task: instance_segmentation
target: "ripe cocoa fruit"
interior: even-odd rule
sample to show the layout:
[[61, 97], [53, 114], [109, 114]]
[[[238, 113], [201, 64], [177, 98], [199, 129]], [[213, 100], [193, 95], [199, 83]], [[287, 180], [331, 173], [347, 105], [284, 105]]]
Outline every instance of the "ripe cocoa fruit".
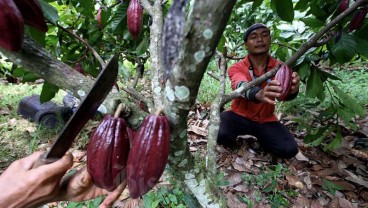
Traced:
[[134, 39], [138, 39], [140, 33], [142, 29], [143, 19], [143, 7], [140, 5], [139, 0], [130, 0], [130, 2], [127, 11], [127, 23], [128, 29], [130, 33], [133, 37]]
[[353, 15], [351, 22], [350, 20], [349, 28], [349, 32], [351, 32], [355, 30], [360, 28], [362, 25], [364, 21], [368, 11], [368, 7], [364, 7], [360, 9]]
[[340, 2], [338, 8], [338, 13], [340, 13], [344, 11], [349, 7], [349, 2], [351, 1], [347, 0], [340, 0]]
[[281, 95], [278, 97], [276, 98], [280, 101], [283, 101], [290, 94], [292, 85], [292, 71], [288, 65], [284, 64], [282, 64], [280, 68], [277, 72], [275, 76], [275, 80], [276, 80], [280, 83], [282, 90], [280, 93]]
[[14, 2], [11, 0], [0, 0], [0, 6], [1, 10], [0, 15], [0, 47], [10, 51], [18, 51], [21, 47], [23, 39], [24, 31], [24, 22], [21, 14]]
[[100, 30], [103, 28], [102, 23], [101, 17], [102, 9], [100, 8], [97, 13], [96, 18], [98, 25], [98, 26]]
[[134, 139], [133, 145], [128, 156], [127, 169], [127, 183], [131, 198], [138, 198], [150, 190], [157, 182], [163, 173], [168, 160], [169, 153], [170, 131], [169, 121], [165, 116], [149, 115], [144, 120], [137, 134]]
[[87, 151], [87, 171], [91, 176], [95, 185], [106, 190], [110, 191], [114, 190], [117, 186], [125, 180], [126, 171], [125, 170], [130, 147], [129, 140], [124, 119], [116, 117], [110, 115], [106, 115], [91, 137]]
[[48, 30], [47, 24], [46, 24], [42, 9], [41, 8], [39, 3], [38, 0], [13, 0], [14, 2], [17, 6], [24, 20], [25, 24], [32, 26], [44, 32], [47, 32]]

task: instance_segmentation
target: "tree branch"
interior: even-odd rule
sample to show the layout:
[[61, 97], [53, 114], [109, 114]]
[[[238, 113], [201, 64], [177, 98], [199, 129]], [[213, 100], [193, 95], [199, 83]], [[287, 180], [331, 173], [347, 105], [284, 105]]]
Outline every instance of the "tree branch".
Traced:
[[154, 12], [152, 5], [150, 4], [148, 0], [140, 0], [141, 5], [147, 12], [151, 17], [155, 15]]
[[[80, 96], [81, 92], [87, 93], [93, 85], [94, 81], [90, 78], [81, 74], [66, 64], [60, 61], [55, 58], [41, 46], [36, 43], [29, 37], [25, 36], [23, 41], [21, 50], [17, 52], [10, 52], [5, 50], [0, 47], [0, 51], [15, 64], [22, 66], [28, 71], [35, 73], [39, 77], [50, 83], [52, 83], [61, 88], [70, 92], [74, 96], [82, 99], [84, 98]], [[106, 110], [106, 114], [114, 111], [117, 99], [118, 96], [116, 92], [112, 91], [105, 100], [103, 104]]]
[[104, 68], [105, 68], [106, 64], [101, 57], [88, 42], [73, 32], [65, 28], [58, 24], [56, 24], [56, 26], [66, 32], [70, 35], [74, 37], [84, 44], [91, 52], [96, 59], [97, 59], [100, 64], [101, 67]]

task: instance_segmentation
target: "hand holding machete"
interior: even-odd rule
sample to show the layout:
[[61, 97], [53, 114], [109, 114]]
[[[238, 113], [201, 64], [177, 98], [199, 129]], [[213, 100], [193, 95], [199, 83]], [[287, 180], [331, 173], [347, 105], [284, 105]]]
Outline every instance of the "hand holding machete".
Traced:
[[64, 174], [72, 165], [72, 155], [66, 153], [72, 144], [75, 138], [83, 127], [94, 114], [113, 86], [116, 80], [118, 68], [118, 55], [115, 55], [100, 74], [95, 83], [82, 103], [76, 112], [67, 124], [49, 151], [43, 154], [39, 152], [33, 154], [25, 158], [18, 160], [11, 164], [7, 170], [0, 176], [0, 187], [11, 187], [0, 193], [0, 208], [5, 207], [31, 207], [53, 201], [69, 200], [70, 201], [82, 201], [94, 198], [103, 195], [108, 195], [99, 207], [110, 207], [119, 196], [125, 187], [125, 184], [121, 184], [113, 192], [108, 192], [95, 186], [94, 185], [90, 176], [85, 168], [70, 176], [63, 178]]

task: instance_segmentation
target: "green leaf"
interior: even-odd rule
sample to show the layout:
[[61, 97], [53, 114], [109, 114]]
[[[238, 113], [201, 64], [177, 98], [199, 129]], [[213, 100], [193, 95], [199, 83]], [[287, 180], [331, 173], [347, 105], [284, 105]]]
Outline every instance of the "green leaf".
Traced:
[[332, 74], [325, 71], [319, 70], [318, 73], [320, 74], [321, 78], [323, 81], [327, 81], [328, 78], [333, 80], [337, 80], [342, 81], [340, 78]]
[[362, 106], [358, 104], [358, 102], [346, 93], [343, 91], [336, 85], [332, 83], [334, 90], [345, 107], [360, 116], [364, 115], [364, 110]]
[[364, 39], [356, 38], [355, 39], [357, 46], [357, 52], [367, 58], [368, 58], [368, 40]]
[[306, 143], [310, 143], [321, 137], [322, 135], [328, 128], [327, 126], [323, 127], [318, 128], [316, 133], [309, 133], [304, 139], [304, 140]]
[[314, 18], [302, 18], [301, 21], [304, 22], [307, 26], [315, 28], [317, 27], [321, 27], [324, 26], [325, 23], [322, 21], [318, 19]]
[[26, 34], [27, 34], [40, 45], [43, 46], [45, 46], [46, 42], [45, 41], [45, 33], [35, 28], [30, 26], [26, 26], [25, 29]]
[[318, 146], [324, 141], [326, 137], [330, 135], [336, 128], [336, 126], [329, 126], [326, 131], [320, 132], [318, 132], [323, 134], [321, 136], [316, 138], [313, 142], [309, 143], [308, 145], [314, 146]]
[[341, 186], [336, 184], [331, 181], [324, 179], [323, 178], [323, 183], [322, 188], [334, 195], [335, 195], [337, 189], [338, 190], [343, 190], [345, 189]]
[[299, 64], [297, 71], [299, 75], [301, 80], [305, 83], [307, 79], [310, 74], [311, 71], [308, 63], [307, 62], [303, 62], [303, 64], [302, 62], [300, 66]]
[[343, 33], [340, 40], [335, 44], [333, 45], [331, 49], [332, 53], [340, 64], [345, 63], [351, 60], [356, 53], [357, 51], [357, 44], [354, 39], [350, 34], [344, 33]]
[[57, 9], [48, 3], [43, 0], [39, 0], [42, 10], [46, 19], [56, 25], [59, 19], [59, 17]]
[[340, 128], [337, 128], [337, 132], [335, 138], [327, 145], [322, 149], [325, 151], [338, 148], [341, 147], [343, 137], [342, 139], [342, 137], [341, 133]]
[[111, 21], [110, 25], [113, 31], [113, 34], [116, 35], [123, 35], [125, 30], [127, 30], [127, 24], [126, 13], [128, 5], [129, 4], [119, 4], [116, 11], [111, 19]]
[[137, 47], [135, 52], [137, 52], [135, 53], [139, 56], [145, 53], [147, 50], [149, 46], [149, 37], [144, 37], [143, 39]]
[[275, 0], [276, 6], [276, 10], [278, 15], [281, 19], [285, 21], [292, 22], [294, 18], [294, 12], [292, 0]]
[[261, 5], [263, 1], [264, 0], [254, 0], [253, 5], [252, 3], [252, 8], [251, 12], [254, 12], [260, 5], [261, 7]]
[[309, 6], [310, 0], [299, 0], [296, 4], [294, 9], [297, 10], [304, 11], [309, 8]]
[[194, 208], [198, 207], [196, 205], [196, 199], [193, 198], [192, 195], [188, 194], [184, 194], [183, 201], [184, 201], [187, 208]]
[[312, 69], [311, 67], [311, 73], [307, 81], [306, 91], [306, 95], [309, 97], [313, 98], [317, 97], [318, 94], [320, 94], [320, 91], [323, 91], [323, 83], [321, 78], [318, 72], [317, 73], [317, 69], [313, 67]]
[[223, 52], [223, 49], [226, 42], [226, 39], [224, 35], [223, 34], [217, 46], [217, 50], [221, 52]]
[[40, 102], [43, 103], [49, 101], [53, 98], [54, 98], [59, 89], [56, 85], [45, 82], [43, 85], [42, 90], [40, 96]]
[[22, 78], [22, 82], [33, 82], [38, 79], [40, 78], [35, 74], [31, 72], [28, 72], [28, 71], [24, 73]]

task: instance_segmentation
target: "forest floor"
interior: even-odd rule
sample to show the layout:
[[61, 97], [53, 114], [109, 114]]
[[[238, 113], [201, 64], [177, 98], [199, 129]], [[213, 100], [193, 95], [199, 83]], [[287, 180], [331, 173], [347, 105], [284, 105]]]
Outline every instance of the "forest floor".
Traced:
[[[272, 157], [259, 148], [256, 139], [249, 136], [242, 136], [243, 146], [237, 150], [231, 150], [225, 149], [221, 146], [217, 146], [218, 154], [217, 162], [222, 183], [219, 186], [228, 199], [228, 207], [234, 208], [251, 207], [341, 207], [348, 208], [368, 207], [368, 122], [368, 116], [359, 118], [354, 121], [358, 126], [358, 130], [354, 132], [341, 125], [343, 139], [341, 147], [330, 151], [323, 151], [324, 144], [316, 147], [310, 146], [304, 143], [306, 133], [305, 129], [299, 129], [293, 118], [299, 115], [284, 115], [279, 113], [280, 121], [288, 127], [295, 137], [301, 153], [294, 158], [286, 160]], [[26, 86], [17, 87], [15, 91], [10, 91], [14, 86], [1, 79], [0, 102], [0, 175], [12, 161], [25, 156], [36, 150], [45, 150], [54, 140], [60, 128], [52, 130], [41, 128], [37, 125], [17, 115], [17, 106], [21, 98], [31, 94], [31, 89], [38, 88], [37, 83]], [[197, 104], [190, 113], [188, 123], [188, 142], [190, 146], [190, 151], [195, 155], [206, 155], [207, 127], [209, 120], [209, 106]], [[74, 164], [73, 168], [77, 169], [85, 165], [86, 159], [86, 149], [89, 137], [93, 130], [98, 124], [98, 120], [91, 120], [81, 133], [71, 151], [74, 156]], [[119, 207], [132, 207], [141, 205], [145, 202], [129, 200], [129, 194], [125, 191], [115, 205]], [[49, 207], [79, 207], [77, 203], [73, 206], [65, 204], [49, 204]], [[168, 182], [162, 181], [155, 188], [156, 192], [161, 186], [167, 186]], [[158, 207], [177, 207], [175, 206], [166, 206], [160, 202]], [[319, 125], [312, 120], [310, 125]], [[309, 111], [310, 114], [318, 114], [318, 112]], [[326, 141], [330, 140], [327, 136]]]

